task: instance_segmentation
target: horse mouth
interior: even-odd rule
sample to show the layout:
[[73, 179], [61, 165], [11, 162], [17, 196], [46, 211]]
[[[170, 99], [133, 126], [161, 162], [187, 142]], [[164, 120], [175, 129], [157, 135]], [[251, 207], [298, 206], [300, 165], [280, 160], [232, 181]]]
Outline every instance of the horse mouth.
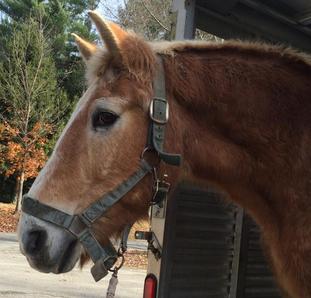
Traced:
[[54, 268], [56, 269], [52, 272], [56, 274], [65, 273], [69, 271], [72, 270], [76, 263], [79, 258], [80, 254], [78, 251], [79, 249], [78, 240], [74, 240], [69, 243], [69, 244], [63, 255], [60, 260], [59, 264]]

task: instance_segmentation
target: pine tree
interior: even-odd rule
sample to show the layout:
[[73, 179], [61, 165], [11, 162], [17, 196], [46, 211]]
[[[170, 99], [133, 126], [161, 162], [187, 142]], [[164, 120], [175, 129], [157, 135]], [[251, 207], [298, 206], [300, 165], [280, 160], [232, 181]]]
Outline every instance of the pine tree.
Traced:
[[87, 9], [96, 9], [98, 5], [99, 0], [86, 0], [84, 1], [78, 0], [0, 0], [0, 12], [4, 13], [5, 17], [0, 24], [0, 60], [5, 50], [5, 43], [1, 40], [6, 36], [11, 34], [12, 24], [21, 24], [30, 17], [42, 23], [44, 31], [48, 37], [52, 48], [52, 55], [57, 71], [57, 79], [59, 86], [65, 89], [69, 99], [72, 102], [76, 101], [85, 88], [84, 81], [84, 66], [79, 56], [78, 50], [74, 43], [70, 33], [74, 32], [89, 40], [94, 40], [95, 36], [91, 30], [91, 25], [87, 13]]
[[16, 189], [17, 209], [19, 209], [24, 180], [35, 176], [45, 160], [48, 141], [50, 135], [62, 121], [61, 115], [67, 107], [68, 102], [65, 93], [58, 88], [56, 70], [48, 40], [43, 30], [41, 23], [31, 18], [12, 28], [12, 35], [6, 39], [7, 50], [4, 59], [0, 63], [0, 101], [2, 105], [1, 114], [0, 140], [1, 144], [0, 151], [0, 160], [2, 172], [7, 175], [15, 175], [17, 180]]

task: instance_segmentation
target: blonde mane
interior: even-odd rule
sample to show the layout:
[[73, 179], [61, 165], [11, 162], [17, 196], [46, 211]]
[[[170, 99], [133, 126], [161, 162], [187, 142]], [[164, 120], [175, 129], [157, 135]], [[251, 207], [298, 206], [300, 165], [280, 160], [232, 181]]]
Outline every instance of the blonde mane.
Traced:
[[196, 41], [197, 40], [188, 40], [184, 41], [175, 41], [171, 42], [167, 41], [153, 42], [148, 43], [155, 53], [163, 55], [172, 56], [179, 52], [196, 51], [201, 52], [219, 50], [227, 50], [239, 52], [240, 51], [252, 53], [258, 55], [271, 55], [274, 57], [278, 56], [292, 61], [296, 63], [300, 62], [309, 66], [311, 66], [311, 55], [305, 53], [291, 47], [282, 45], [275, 45], [263, 42], [248, 41], [234, 40], [229, 40], [222, 42]]
[[[170, 57], [174, 57], [177, 53], [196, 52], [221, 51], [229, 51], [233, 53], [237, 53], [246, 52], [251, 55], [258, 56], [264, 55], [268, 57], [274, 58], [284, 59], [290, 62], [311, 67], [311, 55], [290, 47], [282, 45], [274, 45], [267, 43], [236, 40], [229, 40], [222, 42], [215, 42], [203, 41], [188, 40], [184, 41], [172, 41], [149, 42], [148, 44], [154, 53]], [[109, 64], [111, 57], [104, 45], [100, 47], [97, 47], [97, 49], [90, 59], [89, 59], [85, 76], [88, 83], [89, 84], [102, 73], [103, 73]]]

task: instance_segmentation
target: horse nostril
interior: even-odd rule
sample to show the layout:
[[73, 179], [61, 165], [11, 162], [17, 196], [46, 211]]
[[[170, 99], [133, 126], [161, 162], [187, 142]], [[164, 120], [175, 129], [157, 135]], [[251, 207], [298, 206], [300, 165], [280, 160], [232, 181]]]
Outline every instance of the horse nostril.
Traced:
[[46, 240], [47, 235], [46, 231], [42, 230], [36, 230], [28, 233], [27, 237], [26, 235], [25, 248], [25, 252], [27, 255], [34, 256], [40, 253], [40, 252], [43, 247]]

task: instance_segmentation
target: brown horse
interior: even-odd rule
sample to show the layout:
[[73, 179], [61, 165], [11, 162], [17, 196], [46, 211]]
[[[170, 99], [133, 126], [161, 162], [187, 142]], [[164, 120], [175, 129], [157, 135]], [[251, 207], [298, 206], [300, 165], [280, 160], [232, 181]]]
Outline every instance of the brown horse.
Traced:
[[[280, 285], [290, 297], [301, 298], [311, 297], [311, 87], [311, 61], [309, 57], [288, 48], [260, 44], [229, 41], [221, 44], [188, 41], [182, 42], [147, 43], [134, 34], [125, 32], [115, 24], [106, 22], [93, 12], [89, 12], [106, 47], [100, 48], [75, 36], [87, 68], [88, 89], [77, 105], [76, 109], [61, 136], [50, 159], [30, 189], [30, 195], [41, 202], [71, 214], [79, 213], [105, 193], [109, 192], [136, 171], [145, 143], [149, 121], [148, 111], [153, 92], [152, 82], [157, 70], [156, 56], [160, 55], [164, 62], [166, 82], [166, 92], [170, 107], [170, 119], [167, 127], [165, 149], [183, 154], [183, 165], [179, 168], [161, 164], [158, 171], [167, 173], [173, 187], [182, 179], [190, 180], [203, 186], [212, 183], [224, 190], [232, 200], [247, 210], [261, 227], [265, 247]], [[21, 217], [19, 227], [20, 246], [31, 266], [41, 271], [59, 273], [71, 270], [83, 253], [81, 247], [68, 232], [24, 213]], [[109, 237], [117, 236], [128, 223], [132, 223], [146, 216], [151, 194], [151, 177], [147, 176], [103, 217], [96, 224], [94, 232], [103, 244]]]

